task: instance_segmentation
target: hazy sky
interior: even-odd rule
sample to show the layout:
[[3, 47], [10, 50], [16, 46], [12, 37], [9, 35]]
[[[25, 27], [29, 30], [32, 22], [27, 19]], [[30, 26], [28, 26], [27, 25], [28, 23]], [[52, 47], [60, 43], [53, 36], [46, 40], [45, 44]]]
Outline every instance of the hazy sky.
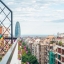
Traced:
[[57, 34], [57, 32], [63, 33], [64, 31], [64, 0], [3, 0], [6, 4], [6, 6], [7, 4], [9, 8], [10, 6], [10, 8], [13, 12], [14, 16], [13, 14], [13, 22], [15, 27], [15, 24], [18, 20], [20, 23], [21, 29], [21, 33], [22, 35], [26, 35], [31, 34], [31, 35], [36, 34], [41, 34], [39, 35], [48, 34]]

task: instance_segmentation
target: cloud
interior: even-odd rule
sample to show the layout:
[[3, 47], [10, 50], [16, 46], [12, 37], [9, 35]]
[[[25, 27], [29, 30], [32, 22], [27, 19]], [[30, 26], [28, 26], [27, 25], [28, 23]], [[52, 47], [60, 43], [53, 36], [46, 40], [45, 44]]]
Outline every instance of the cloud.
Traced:
[[21, 7], [16, 8], [14, 10], [18, 12], [20, 12], [22, 10]]
[[58, 12], [63, 13], [64, 11], [64, 10], [56, 10], [56, 12]]
[[29, 11], [27, 12], [34, 11], [35, 11], [35, 8], [31, 7], [25, 7], [27, 8], [22, 8], [23, 11]]
[[32, 3], [36, 3], [36, 0], [32, 0]]
[[64, 19], [60, 19], [58, 20], [51, 21], [54, 23], [64, 23]]
[[9, 5], [13, 5], [15, 3], [11, 1], [11, 2], [6, 3]]
[[[16, 9], [18, 10], [14, 9], [17, 11], [14, 16], [15, 17], [19, 18], [16, 20], [20, 20], [18, 21], [25, 19], [26, 21], [44, 21], [42, 22], [47, 21], [49, 21], [47, 22], [60, 19], [64, 19], [64, 12], [61, 12], [64, 10], [53, 10], [52, 8], [52, 10], [49, 8], [42, 9], [38, 10], [37, 9], [28, 7], [24, 8], [19, 7], [19, 8]], [[19, 12], [18, 13], [18, 11], [19, 11]], [[31, 19], [32, 19], [33, 20], [31, 20]]]
[[58, 2], [64, 2], [64, 0], [36, 0], [38, 1], [46, 3], [55, 3], [53, 2], [58, 3], [56, 2], [60, 3]]
[[40, 7], [41, 8], [47, 8], [52, 4], [49, 3], [47, 4], [45, 4]]
[[[16, 21], [19, 21], [21, 24], [22, 34], [31, 34], [29, 33], [33, 34], [37, 33], [37, 34], [41, 33], [39, 34], [45, 33], [43, 34], [47, 33], [50, 34], [51, 33], [55, 33], [59, 31], [59, 32], [62, 31], [63, 31], [62, 25], [63, 27], [64, 27], [64, 25], [63, 25], [62, 24], [64, 21], [64, 9], [63, 4], [64, 6], [63, 2], [64, 4], [64, 0], [15, 0], [13, 1], [9, 0], [5, 0], [7, 5], [11, 5], [9, 6], [12, 10], [13, 8], [13, 15], [14, 13], [13, 17], [14, 23], [13, 21], [14, 25]], [[62, 26], [60, 27], [60, 23]], [[60, 29], [58, 29], [59, 26]], [[52, 31], [50, 30], [53, 29]], [[44, 28], [44, 32], [43, 30]]]

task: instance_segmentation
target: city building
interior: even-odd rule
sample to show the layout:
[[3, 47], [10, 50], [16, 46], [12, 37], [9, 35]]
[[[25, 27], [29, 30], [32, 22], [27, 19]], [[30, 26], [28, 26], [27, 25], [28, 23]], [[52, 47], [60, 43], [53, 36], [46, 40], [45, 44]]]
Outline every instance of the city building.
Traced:
[[56, 64], [64, 64], [64, 46], [57, 45], [56, 54]]
[[49, 64], [55, 64], [55, 53], [53, 51], [49, 51]]
[[57, 33], [57, 37], [64, 37], [64, 33]]
[[36, 56], [37, 60], [38, 60], [39, 64], [47, 64], [48, 63], [49, 64], [49, 56], [50, 46], [50, 42], [54, 42], [55, 41], [55, 37], [52, 35], [48, 35], [50, 36], [45, 37], [47, 38], [43, 37], [45, 38], [40, 38], [36, 37], [36, 38], [27, 37], [25, 40], [26, 45], [30, 48], [32, 55]]
[[48, 59], [48, 64], [55, 64], [55, 60], [56, 56], [55, 58], [56, 53], [55, 52], [57, 47], [56, 46], [56, 41], [54, 41], [50, 43], [49, 46], [49, 50], [48, 54], [50, 55], [48, 55], [49, 61]]
[[[57, 35], [57, 39], [56, 48], [57, 46], [56, 51], [56, 64], [64, 64], [64, 34], [60, 33], [61, 34]], [[59, 37], [59, 35], [60, 35], [60, 36]]]
[[47, 51], [48, 47], [47, 49], [48, 45], [49, 44], [44, 43], [40, 43], [39, 48], [39, 63], [42, 64], [47, 64]]
[[36, 55], [36, 57], [39, 63], [39, 47], [40, 39], [38, 38], [36, 39], [35, 39], [34, 43], [32, 45], [32, 53], [35, 57]]
[[20, 24], [19, 22], [16, 22], [15, 29], [15, 37], [21, 37], [21, 33]]
[[[44, 40], [43, 38], [40, 42], [39, 52], [40, 54], [39, 58], [40, 56], [40, 61], [39, 59], [40, 62], [38, 63], [43, 64], [49, 64], [49, 58], [50, 60], [49, 56], [50, 54], [48, 53], [52, 51], [49, 50], [54, 47], [51, 47], [50, 43], [56, 42], [55, 41], [55, 37], [52, 35], [47, 36]], [[53, 46], [53, 45], [52, 44], [52, 46]]]

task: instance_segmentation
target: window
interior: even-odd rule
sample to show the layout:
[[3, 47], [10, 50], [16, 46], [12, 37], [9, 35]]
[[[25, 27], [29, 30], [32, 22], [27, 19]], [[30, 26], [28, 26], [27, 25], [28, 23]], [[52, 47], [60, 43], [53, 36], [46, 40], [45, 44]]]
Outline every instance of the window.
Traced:
[[61, 60], [61, 56], [59, 55], [58, 54], [58, 59]]
[[58, 64], [61, 64], [59, 61]]
[[62, 57], [62, 62], [64, 62], [64, 57]]
[[61, 53], [61, 48], [58, 48], [58, 52]]
[[62, 49], [62, 54], [64, 54], [64, 49]]

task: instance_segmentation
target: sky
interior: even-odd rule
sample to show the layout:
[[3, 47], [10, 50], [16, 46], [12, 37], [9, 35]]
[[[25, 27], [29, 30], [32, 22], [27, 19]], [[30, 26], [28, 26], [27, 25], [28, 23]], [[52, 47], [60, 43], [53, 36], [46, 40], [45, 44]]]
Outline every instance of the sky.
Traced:
[[[19, 21], [21, 28], [21, 35], [56, 35], [59, 31], [59, 33], [63, 33], [64, 31], [64, 0], [4, 0], [2, 1], [6, 3], [5, 4], [13, 11], [13, 26], [15, 27], [16, 22]], [[15, 28], [12, 29], [15, 30]]]

